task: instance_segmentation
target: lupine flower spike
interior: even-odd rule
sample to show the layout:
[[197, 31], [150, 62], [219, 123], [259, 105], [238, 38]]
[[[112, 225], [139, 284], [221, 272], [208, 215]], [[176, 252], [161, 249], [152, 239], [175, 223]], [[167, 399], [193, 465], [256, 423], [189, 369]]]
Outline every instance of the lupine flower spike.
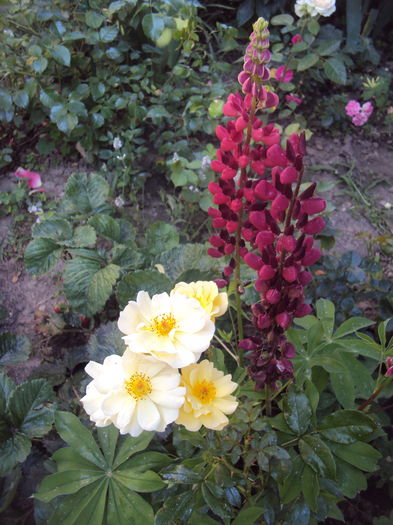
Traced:
[[255, 287], [261, 298], [252, 308], [254, 332], [240, 342], [240, 347], [247, 351], [249, 375], [256, 381], [256, 388], [261, 389], [266, 383], [274, 389], [278, 381], [290, 378], [293, 370], [291, 360], [295, 354], [294, 346], [286, 340], [284, 333], [295, 317], [303, 317], [311, 312], [311, 308], [304, 300], [303, 288], [312, 277], [306, 269], [320, 258], [321, 253], [314, 245], [313, 237], [325, 227], [325, 220], [318, 215], [325, 209], [326, 201], [314, 195], [316, 184], [310, 184], [304, 191], [300, 191], [303, 173], [303, 158], [306, 152], [305, 135], [292, 134], [288, 139], [284, 150], [280, 145], [281, 137], [273, 123], [265, 125], [256, 116], [256, 110], [278, 105], [278, 97], [265, 85], [270, 76], [267, 64], [270, 57], [267, 24], [262, 18], [254, 24], [244, 62], [244, 69], [239, 78], [245, 98], [240, 93], [230, 94], [224, 108], [224, 115], [234, 118], [224, 126], [218, 126], [216, 133], [221, 142], [216, 158], [211, 165], [212, 169], [220, 174], [218, 181], [209, 184], [215, 206], [209, 209], [213, 227], [218, 231], [209, 239], [212, 246], [207, 252], [213, 257], [232, 256], [218, 284], [222, 287], [234, 273], [236, 285], [240, 284], [239, 264], [241, 257], [246, 264], [257, 272]]

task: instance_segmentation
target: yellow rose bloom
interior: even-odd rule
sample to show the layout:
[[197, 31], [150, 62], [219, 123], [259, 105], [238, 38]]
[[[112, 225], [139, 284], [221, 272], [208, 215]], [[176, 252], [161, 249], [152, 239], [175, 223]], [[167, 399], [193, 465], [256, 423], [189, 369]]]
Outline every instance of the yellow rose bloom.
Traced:
[[189, 365], [181, 370], [181, 381], [180, 385], [186, 387], [185, 401], [183, 405], [180, 409], [176, 423], [184, 425], [187, 430], [192, 431], [198, 431], [202, 425], [209, 429], [216, 430], [222, 430], [228, 423], [228, 419], [225, 414], [231, 414], [236, 410], [238, 403], [235, 397], [230, 394], [239, 386], [234, 382], [232, 382], [230, 374], [224, 376], [223, 372], [216, 369], [209, 360], [204, 360], [199, 363]]
[[180, 293], [197, 300], [208, 314], [214, 323], [216, 317], [222, 316], [226, 311], [228, 307], [228, 297], [226, 292], [219, 292], [216, 283], [212, 281], [198, 281], [189, 283], [181, 282], [176, 284], [175, 288], [171, 291], [171, 295]]

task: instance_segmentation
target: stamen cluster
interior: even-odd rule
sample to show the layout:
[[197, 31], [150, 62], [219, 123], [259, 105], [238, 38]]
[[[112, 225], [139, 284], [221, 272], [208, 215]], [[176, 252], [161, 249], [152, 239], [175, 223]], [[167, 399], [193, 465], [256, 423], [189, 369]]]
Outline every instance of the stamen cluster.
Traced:
[[312, 276], [305, 268], [317, 262], [321, 255], [320, 251], [314, 247], [314, 236], [324, 228], [326, 222], [318, 214], [324, 210], [326, 205], [324, 200], [314, 195], [316, 184], [312, 184], [301, 192], [300, 187], [304, 170], [303, 158], [306, 152], [305, 134], [292, 134], [286, 142], [285, 149], [281, 148], [282, 137], [273, 123], [266, 125], [256, 116], [256, 110], [267, 107], [266, 89], [258, 83], [269, 77], [266, 61], [269, 55], [267, 50], [266, 23], [258, 21], [250, 38], [255, 44], [248, 46], [245, 59], [248, 71], [252, 62], [253, 71], [248, 78], [258, 89], [249, 89], [249, 82], [242, 72], [239, 77], [246, 95], [230, 94], [223, 110], [225, 115], [232, 118], [223, 126], [218, 126], [216, 132], [220, 142], [217, 158], [211, 165], [212, 169], [220, 174], [217, 182], [210, 183], [209, 188], [217, 207], [212, 207], [207, 211], [212, 218], [212, 227], [218, 231], [208, 239], [212, 246], [207, 252], [213, 257], [232, 255], [229, 264], [224, 270], [222, 285], [226, 284], [242, 258], [246, 264], [257, 272], [255, 286], [261, 300], [252, 307], [253, 321], [257, 334], [241, 342], [241, 347], [249, 351], [249, 372], [259, 389], [266, 383], [274, 387], [277, 380], [291, 377], [292, 365], [289, 359], [294, 356], [294, 347], [285, 340], [284, 332], [291, 324], [294, 317], [303, 317], [311, 312], [311, 307], [305, 302], [303, 289]]

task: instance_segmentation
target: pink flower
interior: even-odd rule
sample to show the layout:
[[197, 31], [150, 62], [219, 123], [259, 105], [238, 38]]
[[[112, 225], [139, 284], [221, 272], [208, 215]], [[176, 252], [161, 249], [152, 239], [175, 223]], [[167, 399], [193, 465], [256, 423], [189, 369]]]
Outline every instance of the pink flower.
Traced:
[[393, 374], [393, 359], [392, 357], [388, 357], [386, 360], [386, 365], [387, 369], [386, 372], [386, 376], [392, 376]]
[[291, 40], [292, 44], [294, 45], [303, 41], [302, 36], [299, 34], [297, 34], [293, 36]]
[[278, 67], [275, 73], [275, 76], [278, 81], [285, 82], [291, 82], [293, 78], [294, 74], [292, 70], [289, 69], [285, 66], [283, 65]]
[[353, 116], [357, 115], [360, 111], [361, 108], [359, 102], [358, 102], [354, 100], [350, 100], [345, 107], [346, 114], [349, 116]]
[[346, 114], [352, 117], [352, 123], [356, 126], [362, 126], [365, 124], [372, 113], [374, 108], [371, 102], [366, 102], [361, 107], [360, 103], [354, 100], [350, 100], [347, 104], [345, 108]]
[[285, 96], [286, 101], [289, 102], [293, 101], [294, 102], [298, 105], [300, 105], [302, 103], [302, 99], [292, 94], [290, 94]]
[[15, 177], [16, 176], [20, 178], [25, 178], [28, 185], [31, 189], [35, 189], [41, 186], [42, 184], [41, 178], [40, 174], [26, 170], [22, 168], [18, 168], [15, 173]]

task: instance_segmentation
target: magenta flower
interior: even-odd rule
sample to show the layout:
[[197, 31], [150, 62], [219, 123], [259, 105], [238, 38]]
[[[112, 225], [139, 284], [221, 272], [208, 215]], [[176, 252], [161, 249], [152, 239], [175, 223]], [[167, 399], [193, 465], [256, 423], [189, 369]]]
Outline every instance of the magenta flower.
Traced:
[[285, 96], [286, 101], [289, 102], [293, 101], [294, 102], [298, 105], [300, 105], [302, 103], [302, 99], [292, 94], [290, 94]]
[[346, 114], [352, 118], [352, 123], [356, 126], [361, 126], [365, 124], [372, 113], [374, 108], [371, 102], [366, 102], [361, 106], [359, 102], [355, 100], [350, 100], [345, 107]]
[[35, 189], [41, 187], [42, 183], [41, 177], [39, 173], [29, 171], [22, 168], [18, 168], [15, 173], [15, 176], [26, 179], [26, 181], [28, 185], [31, 189]]
[[299, 34], [295, 34], [297, 35], [294, 35], [291, 39], [292, 44], [294, 45], [303, 41], [303, 39], [301, 35]]
[[387, 368], [386, 372], [386, 376], [393, 376], [393, 359], [392, 357], [388, 357], [386, 360], [386, 366]]
[[292, 70], [287, 68], [287, 67], [283, 65], [278, 67], [275, 73], [275, 76], [278, 81], [283, 82], [291, 82], [293, 78], [294, 74]]

